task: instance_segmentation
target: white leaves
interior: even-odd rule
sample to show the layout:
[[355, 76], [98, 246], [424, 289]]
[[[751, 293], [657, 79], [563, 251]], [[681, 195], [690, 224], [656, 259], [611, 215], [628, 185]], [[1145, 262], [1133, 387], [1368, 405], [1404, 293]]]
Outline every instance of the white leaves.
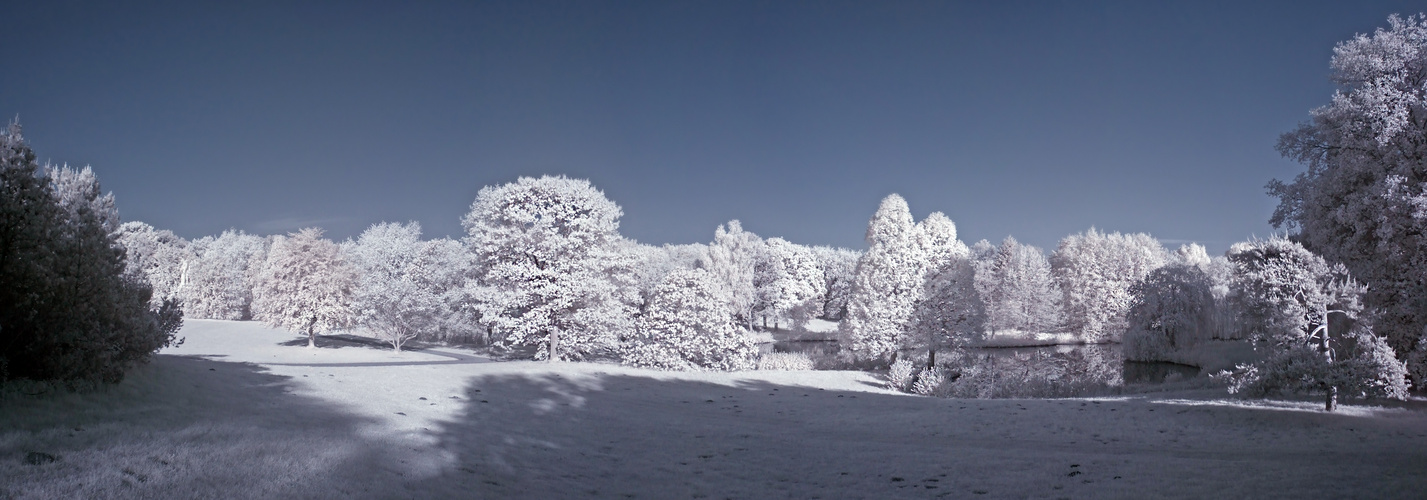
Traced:
[[390, 223], [376, 224], [365, 231], [358, 240], [345, 245], [345, 251], [360, 272], [354, 300], [357, 322], [372, 329], [377, 336], [391, 344], [398, 352], [404, 343], [420, 336], [439, 337], [441, 333], [458, 328], [461, 304], [449, 294], [462, 286], [468, 265], [464, 250], [459, 243], [447, 239], [427, 241], [420, 241], [421, 229], [418, 223], [412, 222], [405, 225]]
[[679, 269], [669, 273], [656, 289], [638, 322], [638, 333], [626, 342], [623, 358], [628, 364], [666, 369], [744, 370], [752, 368], [758, 351], [746, 332], [734, 324], [732, 314], [723, 300], [719, 300], [718, 284], [715, 276], [701, 269], [691, 270]]
[[1130, 303], [1130, 286], [1168, 261], [1168, 253], [1153, 237], [1142, 233], [1123, 235], [1119, 233], [1104, 234], [1092, 228], [1088, 232], [1063, 238], [1051, 260], [1057, 280], [1065, 296], [1064, 305], [1071, 328], [1078, 330], [1087, 341], [1095, 342], [1118, 339], [1125, 329], [1124, 314]]
[[268, 243], [264, 238], [229, 229], [217, 237], [204, 237], [192, 242], [177, 270], [181, 280], [177, 289], [178, 295], [183, 299], [185, 313], [195, 318], [243, 320], [253, 316], [251, 305], [258, 272], [265, 262]]
[[265, 262], [257, 276], [254, 288], [253, 312], [255, 318], [272, 327], [289, 329], [295, 333], [312, 335], [334, 331], [349, 326], [352, 319], [350, 307], [353, 290], [357, 277], [356, 271], [344, 258], [337, 244], [321, 238], [322, 230], [315, 228], [307, 228], [286, 237], [275, 237]]
[[476, 277], [467, 287], [482, 321], [500, 338], [497, 343], [543, 347], [537, 356], [544, 359], [575, 359], [616, 350], [620, 333], [631, 329], [638, 292], [632, 267], [636, 256], [624, 251], [617, 229], [622, 210], [586, 181], [547, 176], [538, 179], [522, 178], [515, 183], [482, 189], [463, 222], [468, 235], [465, 241], [475, 257]]
[[986, 328], [990, 331], [1010, 330], [1035, 333], [1049, 332], [1059, 329], [1062, 316], [1058, 286], [1053, 279], [1051, 266], [1039, 248], [1021, 244], [1012, 237], [1007, 237], [994, 253], [987, 255], [988, 259], [977, 263], [977, 290], [986, 304]]
[[781, 238], [771, 238], [766, 241], [764, 260], [767, 264], [761, 268], [769, 275], [762, 281], [764, 285], [760, 291], [770, 314], [776, 317], [789, 319], [795, 323], [803, 323], [819, 314], [827, 284], [818, 260], [811, 249], [788, 242]]
[[924, 266], [917, 241], [912, 217], [904, 200], [895, 194], [884, 199], [869, 223], [867, 234], [870, 247], [859, 260], [848, 305], [848, 311], [842, 325], [842, 348], [853, 357], [863, 359], [885, 359], [894, 354], [902, 342], [921, 291]]

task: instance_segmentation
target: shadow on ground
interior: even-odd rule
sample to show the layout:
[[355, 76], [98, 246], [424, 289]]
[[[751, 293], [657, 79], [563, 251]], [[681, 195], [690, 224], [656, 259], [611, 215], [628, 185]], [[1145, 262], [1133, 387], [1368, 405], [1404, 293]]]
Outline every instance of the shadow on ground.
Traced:
[[[316, 398], [292, 394], [295, 382], [252, 365], [159, 355], [120, 385], [99, 393], [10, 400], [0, 405], [0, 497], [69, 498], [836, 498], [1410, 498], [1427, 489], [1427, 427], [1420, 413], [1397, 409], [1384, 416], [1318, 413], [1309, 410], [1145, 400], [956, 400], [810, 388], [750, 381], [726, 385], [681, 377], [601, 372], [598, 366], [567, 367], [512, 363], [441, 368], [431, 376], [459, 376], [468, 380], [450, 417], [401, 440], [387, 435], [389, 427]], [[59, 460], [38, 465], [24, 463], [31, 450], [56, 455]]]
[[455, 460], [441, 475], [411, 485], [417, 496], [507, 498], [954, 498], [1063, 498], [1282, 498], [1411, 497], [1426, 488], [1427, 432], [1420, 415], [1400, 418], [1370, 418], [1232, 406], [1185, 406], [1137, 400], [954, 400], [810, 389], [753, 382], [735, 386], [619, 375], [560, 374], [480, 376], [466, 389], [467, 408], [437, 433], [439, 448]]
[[[257, 365], [158, 355], [150, 364], [134, 369], [122, 384], [86, 394], [58, 394], [33, 398], [11, 398], [0, 405], [0, 498], [257, 498], [362, 496], [382, 480], [400, 481], [400, 475], [383, 473], [381, 448], [358, 436], [358, 430], [368, 422], [322, 401], [293, 394], [290, 378], [273, 375]], [[34, 464], [25, 462], [33, 451], [58, 458], [52, 462]]]
[[[375, 338], [348, 334], [315, 335], [314, 342], [316, 348], [323, 348], [336, 349], [354, 347], [390, 351], [394, 350], [391, 344]], [[281, 342], [277, 345], [288, 347], [306, 347], [308, 343], [308, 337], [300, 337]], [[402, 345], [402, 351], [422, 351], [432, 346], [422, 342], [412, 341]]]

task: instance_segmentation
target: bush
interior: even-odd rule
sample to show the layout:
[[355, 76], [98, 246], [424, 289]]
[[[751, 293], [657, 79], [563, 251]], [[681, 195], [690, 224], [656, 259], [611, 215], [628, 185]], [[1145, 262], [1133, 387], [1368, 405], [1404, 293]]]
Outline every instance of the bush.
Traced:
[[941, 368], [923, 369], [916, 377], [916, 382], [912, 385], [911, 392], [921, 395], [930, 396], [934, 395], [940, 388], [944, 381], [944, 377]]
[[801, 353], [769, 353], [763, 355], [760, 360], [758, 366], [758, 370], [772, 370], [801, 371], [814, 370], [815, 366], [813, 361], [807, 354]]
[[916, 367], [912, 361], [905, 359], [899, 359], [891, 365], [888, 374], [888, 388], [900, 392], [907, 392], [911, 387], [917, 373]]

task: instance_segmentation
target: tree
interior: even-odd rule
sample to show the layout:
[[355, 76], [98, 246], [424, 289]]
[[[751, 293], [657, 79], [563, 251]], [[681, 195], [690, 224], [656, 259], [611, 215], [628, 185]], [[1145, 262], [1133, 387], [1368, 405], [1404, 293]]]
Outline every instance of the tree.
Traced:
[[454, 323], [452, 310], [445, 294], [460, 285], [460, 281], [451, 278], [453, 264], [439, 241], [421, 242], [421, 226], [414, 221], [407, 224], [383, 223], [375, 224], [362, 233], [356, 241], [344, 244], [344, 251], [359, 272], [353, 300], [357, 324], [370, 328], [377, 337], [389, 343], [399, 353], [404, 344], [421, 336], [434, 336], [445, 326]]
[[230, 229], [215, 237], [204, 237], [190, 243], [191, 256], [187, 259], [180, 286], [185, 309], [190, 316], [198, 318], [233, 320], [246, 320], [254, 317], [253, 305], [256, 271], [265, 262], [268, 249], [268, 241], [261, 237]]
[[1059, 291], [1053, 278], [1051, 266], [1039, 248], [1021, 244], [1012, 237], [1008, 236], [979, 270], [985, 275], [979, 277], [981, 299], [985, 301], [986, 329], [992, 332], [1007, 330], [1039, 333], [1058, 330], [1062, 322], [1062, 309], [1060, 303]]
[[762, 295], [768, 304], [767, 312], [776, 318], [784, 318], [799, 326], [819, 314], [822, 304], [821, 300], [826, 294], [825, 278], [816, 256], [811, 249], [776, 237], [765, 240], [765, 258], [769, 263], [767, 268], [772, 276], [766, 282]]
[[722, 224], [716, 229], [714, 241], [707, 247], [707, 254], [698, 259], [698, 267], [712, 273], [720, 287], [720, 295], [728, 304], [734, 315], [751, 331], [754, 327], [754, 318], [759, 299], [755, 283], [757, 266], [763, 252], [763, 241], [755, 234], [744, 230], [738, 220], [731, 220], [726, 227]]
[[425, 241], [420, 248], [420, 260], [424, 263], [421, 281], [438, 293], [442, 306], [433, 330], [429, 333], [434, 340], [448, 341], [490, 343], [485, 329], [480, 325], [478, 314], [467, 293], [466, 285], [474, 276], [474, 257], [462, 241], [444, 238]]
[[912, 216], [904, 199], [894, 193], [885, 198], [870, 221], [866, 238], [870, 247], [859, 260], [848, 302], [848, 310], [840, 329], [840, 343], [846, 354], [855, 359], [885, 361], [897, 352], [908, 329], [915, 304], [922, 290], [922, 264]]
[[637, 334], [627, 341], [624, 351], [624, 361], [631, 365], [680, 370], [692, 369], [739, 370], [752, 368], [757, 354], [757, 348], [747, 333], [736, 325], [725, 301], [719, 299], [719, 284], [716, 277], [702, 269], [676, 269], [668, 274], [655, 291], [638, 323]]
[[163, 303], [157, 312], [148, 308], [152, 289], [141, 280], [125, 273], [125, 251], [111, 231], [117, 228], [117, 212], [113, 211], [112, 195], [103, 194], [91, 170], [76, 171], [67, 167], [50, 167], [42, 172], [18, 125], [12, 122], [0, 135], [0, 284], [0, 380], [15, 378], [46, 380], [91, 379], [118, 383], [128, 368], [145, 361], [157, 350], [175, 342], [175, 334], [181, 324], [182, 314], [173, 302]]
[[841, 321], [845, 314], [857, 263], [861, 256], [861, 252], [854, 250], [821, 246], [817, 246], [812, 249], [818, 261], [818, 265], [822, 272], [826, 290], [820, 311], [820, 317], [833, 321]]
[[541, 347], [535, 357], [552, 361], [617, 352], [620, 333], [633, 330], [633, 314], [638, 292], [632, 267], [635, 260], [623, 250], [618, 228], [621, 209], [585, 180], [546, 176], [539, 179], [523, 177], [514, 183], [482, 189], [462, 222], [467, 231], [466, 244], [474, 255], [476, 279], [471, 284], [474, 306], [492, 333], [502, 337], [496, 343]]
[[1142, 233], [1124, 235], [1117, 233], [1106, 234], [1091, 228], [1088, 232], [1063, 238], [1051, 258], [1052, 268], [1064, 295], [1064, 307], [1069, 327], [1091, 342], [1118, 341], [1126, 328], [1125, 314], [1130, 302], [1130, 287], [1154, 270], [1168, 262], [1168, 253], [1152, 236]]
[[1187, 264], [1174, 264], [1157, 269], [1131, 287], [1132, 300], [1127, 313], [1128, 328], [1123, 339], [1125, 360], [1140, 361], [1174, 361], [1172, 354], [1177, 350], [1195, 345], [1212, 337], [1216, 310], [1210, 277], [1199, 266]]
[[1378, 311], [1374, 326], [1401, 356], [1411, 351], [1427, 326], [1427, 139], [1427, 19], [1420, 15], [1401, 19], [1395, 15], [1388, 18], [1389, 27], [1337, 44], [1331, 62], [1332, 78], [1339, 88], [1328, 105], [1313, 110], [1309, 121], [1280, 137], [1277, 148], [1282, 155], [1308, 167], [1289, 184], [1275, 179], [1267, 185], [1268, 193], [1280, 200], [1270, 222], [1294, 233], [1293, 238], [1329, 261], [1343, 263], [1352, 274], [1370, 285], [1364, 302]]
[[270, 327], [287, 329], [294, 332], [305, 332], [309, 341], [308, 348], [315, 347], [315, 336], [348, 327], [352, 322], [351, 304], [357, 277], [356, 271], [344, 257], [337, 244], [322, 238], [323, 231], [318, 228], [306, 228], [275, 239], [256, 280], [252, 302], [254, 317]]
[[703, 244], [667, 245], [660, 247], [640, 244], [631, 240], [625, 240], [625, 253], [632, 255], [637, 263], [634, 267], [640, 295], [640, 304], [647, 304], [656, 289], [670, 272], [680, 269], [696, 269], [700, 260], [707, 258], [707, 246]]
[[180, 300], [180, 285], [185, 279], [187, 263], [190, 259], [188, 247], [189, 242], [167, 230], [159, 230], [143, 222], [132, 221], [121, 224], [116, 234], [117, 240], [126, 250], [126, 273], [149, 284], [153, 289], [151, 308], [159, 308], [164, 300]]
[[925, 218], [917, 227], [918, 243], [923, 261], [924, 274], [923, 289], [915, 306], [910, 330], [903, 347], [927, 351], [927, 371], [936, 374], [936, 353], [941, 350], [964, 348], [981, 336], [985, 315], [982, 301], [975, 287], [975, 269], [970, 259], [969, 249], [958, 240], [954, 223], [938, 211]]
[[1366, 396], [1382, 396], [1401, 399], [1406, 397], [1406, 367], [1394, 358], [1384, 339], [1372, 333], [1369, 318], [1361, 317], [1364, 287], [1356, 283], [1342, 264], [1331, 265], [1299, 244], [1280, 237], [1267, 240], [1235, 244], [1227, 256], [1235, 267], [1231, 301], [1239, 315], [1239, 323], [1258, 347], [1268, 349], [1268, 358], [1254, 365], [1241, 366], [1231, 389], [1256, 393], [1311, 391], [1324, 393], [1326, 410], [1333, 411], [1341, 388]]

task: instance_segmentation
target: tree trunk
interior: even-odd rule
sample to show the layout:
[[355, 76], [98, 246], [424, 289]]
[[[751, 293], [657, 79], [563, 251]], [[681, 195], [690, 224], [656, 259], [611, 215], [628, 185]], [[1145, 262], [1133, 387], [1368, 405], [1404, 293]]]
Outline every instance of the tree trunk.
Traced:
[[549, 334], [549, 339], [547, 349], [548, 358], [547, 362], [554, 363], [558, 361], [558, 350], [559, 336], [558, 331], [552, 330]]
[[312, 318], [309, 322], [308, 328], [309, 340], [308, 348], [315, 348], [315, 333], [314, 329], [315, 325], [315, 318]]
[[1337, 404], [1338, 388], [1335, 386], [1330, 386], [1326, 392], [1327, 392], [1325, 404], [1325, 411], [1330, 412], [1335, 411]]
[[936, 349], [933, 347], [928, 347], [928, 359], [926, 368], [929, 370], [935, 369], [936, 365], [936, 360], [935, 362], [936, 354]]

